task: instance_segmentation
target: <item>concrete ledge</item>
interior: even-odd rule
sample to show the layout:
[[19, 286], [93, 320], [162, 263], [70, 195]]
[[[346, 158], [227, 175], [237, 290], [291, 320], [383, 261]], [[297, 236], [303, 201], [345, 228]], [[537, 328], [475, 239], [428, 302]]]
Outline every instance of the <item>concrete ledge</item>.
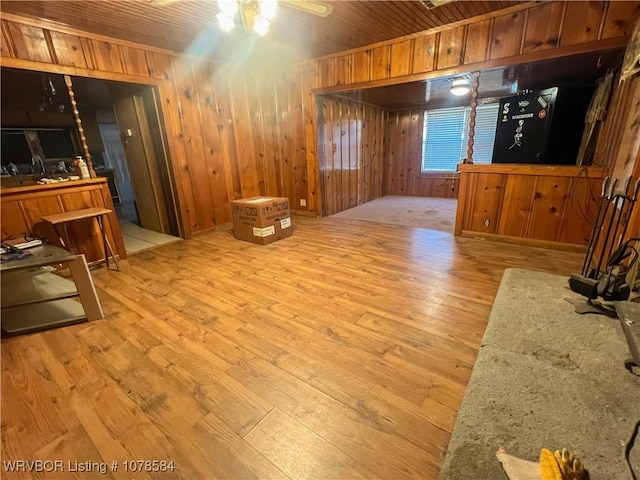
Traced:
[[[499, 480], [507, 478], [495, 456], [497, 448], [503, 445], [507, 452], [525, 459], [538, 461], [540, 448], [559, 449], [568, 448], [578, 456], [589, 470], [592, 479], [622, 479], [628, 476], [622, 449], [640, 415], [640, 379], [625, 370], [623, 363], [630, 354], [619, 322], [604, 316], [575, 314], [573, 305], [565, 301], [565, 297], [582, 298], [569, 290], [566, 277], [519, 269], [506, 269], [454, 430], [439, 480]], [[633, 452], [632, 463], [640, 467], [640, 452]]]

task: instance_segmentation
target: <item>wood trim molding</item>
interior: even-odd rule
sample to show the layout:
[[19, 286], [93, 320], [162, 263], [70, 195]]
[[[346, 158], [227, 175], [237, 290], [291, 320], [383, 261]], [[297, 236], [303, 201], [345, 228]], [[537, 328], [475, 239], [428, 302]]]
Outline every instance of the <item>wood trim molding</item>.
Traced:
[[630, 37], [616, 37], [609, 39], [601, 40], [570, 46], [538, 51], [519, 55], [469, 64], [464, 64], [449, 68], [372, 81], [315, 88], [311, 92], [321, 95], [332, 95], [356, 90], [401, 84], [461, 74], [467, 74], [475, 70], [484, 70], [519, 63], [525, 63], [556, 58], [597, 51], [604, 51], [624, 48], [627, 44]]
[[97, 178], [74, 180], [63, 182], [49, 184], [39, 185], [38, 184], [26, 186], [6, 187], [0, 188], [0, 198], [12, 196], [14, 198], [20, 200], [24, 198], [31, 198], [38, 195], [38, 194], [49, 195], [51, 190], [75, 188], [80, 187], [84, 188], [88, 185], [101, 184], [107, 184], [107, 177], [95, 177]]
[[340, 56], [362, 52], [404, 41], [445, 31], [489, 19], [532, 8], [539, 5], [539, 1], [532, 1], [520, 4], [509, 7], [455, 22], [425, 30], [423, 31], [364, 46], [348, 50], [342, 51], [337, 54], [331, 54], [295, 63], [291, 65], [297, 65], [312, 62], [316, 62]]
[[[82, 39], [90, 39], [121, 46], [139, 49], [149, 52], [167, 55], [201, 60], [203, 57], [184, 52], [178, 52], [149, 45], [128, 41], [105, 35], [98, 34], [88, 31], [75, 28], [63, 23], [50, 20], [2, 12], [2, 20], [9, 21], [40, 28], [66, 34], [78, 36]], [[210, 58], [206, 58], [207, 61], [219, 67], [227, 64], [227, 62], [220, 62]]]
[[7, 57], [1, 57], [1, 66], [4, 67], [67, 75], [117, 81], [156, 86], [162, 83], [162, 80], [151, 77], [112, 72], [102, 71], [89, 68], [85, 68], [61, 65]]
[[119, 39], [112, 37], [98, 34], [72, 27], [66, 24], [50, 20], [25, 16], [2, 12], [2, 19], [23, 24], [37, 27], [58, 32], [101, 41], [124, 46], [147, 50], [153, 52], [177, 56], [184, 54], [178, 52]]
[[473, 238], [504, 243], [540, 248], [550, 249], [578, 253], [586, 253], [587, 246], [551, 241], [534, 239], [487, 233], [478, 232], [466, 230], [462, 230], [461, 237]]
[[541, 165], [519, 164], [460, 164], [457, 171], [463, 174], [499, 174], [522, 175], [565, 177], [604, 178], [604, 169], [600, 167], [585, 167], [569, 165]]

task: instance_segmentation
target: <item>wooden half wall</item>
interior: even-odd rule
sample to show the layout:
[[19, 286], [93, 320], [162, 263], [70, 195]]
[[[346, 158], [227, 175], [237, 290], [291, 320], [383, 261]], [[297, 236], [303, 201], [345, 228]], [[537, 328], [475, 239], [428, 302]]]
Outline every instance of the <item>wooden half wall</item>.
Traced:
[[263, 194], [289, 197], [294, 208], [321, 214], [323, 205], [317, 154], [317, 108], [314, 93], [331, 94], [343, 90], [411, 81], [460, 72], [625, 46], [640, 11], [640, 1], [627, 2], [531, 2], [498, 12], [362, 48], [289, 66], [276, 72], [247, 73], [232, 65], [218, 65], [196, 58], [81, 31], [47, 21], [4, 14], [1, 22], [0, 51], [2, 66], [151, 85], [157, 88], [169, 165], [171, 188], [174, 194], [181, 235], [185, 237], [230, 221], [229, 201], [237, 198]]
[[598, 167], [496, 164], [492, 165], [460, 165], [461, 179], [455, 230], [455, 235], [474, 236], [544, 247], [565, 247], [569, 249], [587, 245], [596, 218], [597, 206], [602, 184], [603, 170]]

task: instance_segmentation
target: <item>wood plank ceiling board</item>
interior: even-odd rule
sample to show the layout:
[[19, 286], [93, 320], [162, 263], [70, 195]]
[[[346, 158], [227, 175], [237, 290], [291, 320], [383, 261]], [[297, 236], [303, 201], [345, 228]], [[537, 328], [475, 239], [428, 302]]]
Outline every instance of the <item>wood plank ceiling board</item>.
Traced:
[[2, 13], [10, 13], [48, 20], [97, 34], [174, 51], [196, 53], [221, 61], [228, 61], [229, 57], [245, 53], [249, 44], [261, 44], [258, 54], [270, 50], [272, 59], [283, 62], [302, 60], [331, 54], [415, 33], [523, 3], [519, 1], [488, 1], [484, 2], [458, 1], [428, 10], [423, 1], [368, 1], [364, 0], [328, 1], [334, 8], [330, 16], [323, 18], [281, 6], [268, 34], [260, 39], [237, 28], [230, 34], [223, 33], [218, 27], [215, 18], [218, 8], [215, 0], [185, 0], [163, 5], [152, 5], [150, 0], [108, 0], [87, 2], [52, 0], [47, 1], [37, 0], [31, 1], [3, 0], [1, 7]]

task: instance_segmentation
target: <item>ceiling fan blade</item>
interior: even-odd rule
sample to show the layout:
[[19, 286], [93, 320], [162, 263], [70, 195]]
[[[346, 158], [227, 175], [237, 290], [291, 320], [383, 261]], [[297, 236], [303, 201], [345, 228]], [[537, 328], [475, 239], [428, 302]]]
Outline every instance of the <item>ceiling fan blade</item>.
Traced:
[[422, 0], [423, 5], [428, 9], [426, 10], [431, 10], [438, 7], [449, 3], [452, 3], [457, 0]]
[[183, 0], [150, 0], [149, 4], [150, 3], [153, 6], [160, 6], [167, 5], [179, 2]]
[[279, 0], [281, 4], [298, 10], [318, 16], [322, 17], [326, 17], [331, 14], [334, 7], [326, 3], [313, 1], [299, 0]]

